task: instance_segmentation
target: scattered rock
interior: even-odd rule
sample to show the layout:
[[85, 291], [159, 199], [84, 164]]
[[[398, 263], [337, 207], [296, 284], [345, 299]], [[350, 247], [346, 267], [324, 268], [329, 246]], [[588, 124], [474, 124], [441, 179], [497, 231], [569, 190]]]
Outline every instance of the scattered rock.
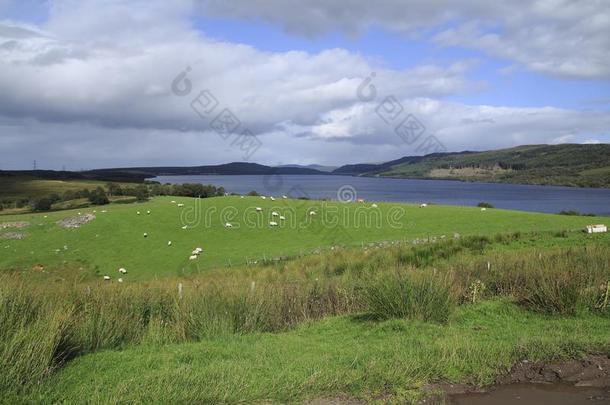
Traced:
[[60, 227], [67, 228], [78, 228], [83, 225], [95, 219], [97, 217], [92, 214], [83, 214], [85, 215], [80, 215], [73, 217], [65, 218], [56, 222]]
[[21, 229], [26, 227], [31, 224], [30, 223], [26, 221], [17, 221], [13, 222], [10, 222], [0, 223], [0, 229], [6, 229], [10, 228]]
[[25, 233], [15, 232], [5, 232], [7, 233], [0, 234], [0, 238], [4, 239], [8, 239], [17, 240], [25, 239], [27, 235]]

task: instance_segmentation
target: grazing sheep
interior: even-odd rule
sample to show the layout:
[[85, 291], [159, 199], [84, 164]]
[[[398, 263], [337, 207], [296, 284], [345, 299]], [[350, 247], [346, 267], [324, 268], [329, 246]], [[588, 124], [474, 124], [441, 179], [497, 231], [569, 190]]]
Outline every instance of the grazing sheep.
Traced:
[[140, 215], [141, 214], [140, 211], [137, 211], [137, 215]]
[[427, 205], [426, 203], [422, 203], [421, 205], [420, 203], [420, 208], [424, 208], [428, 206]]
[[149, 210], [147, 210], [147, 214], [150, 214], [152, 212]]
[[180, 203], [176, 205], [179, 207], [184, 207], [184, 204]]
[[279, 214], [277, 212], [273, 211], [272, 214], [272, 216], [279, 216]]
[[107, 210], [103, 210], [100, 212], [105, 213], [107, 212]]
[[199, 247], [198, 246], [195, 250], [198, 254], [204, 251], [203, 250], [203, 249]]
[[239, 197], [242, 199], [245, 197], [243, 195]]
[[263, 211], [262, 210], [262, 208], [260, 207], [256, 207], [256, 211], [259, 212]]
[[121, 268], [117, 271], [122, 274], [127, 274], [127, 270], [125, 268]]
[[287, 199], [288, 197], [285, 195], [282, 196], [283, 199]]
[[266, 196], [261, 196], [261, 197], [264, 201], [266, 198]]
[[173, 200], [170, 202], [174, 204], [177, 202]]
[[480, 209], [482, 210], [480, 211], [486, 211], [486, 208], [484, 207]]
[[275, 201], [275, 199], [272, 195], [270, 198], [270, 200]]
[[191, 255], [189, 258], [189, 260], [195, 260], [199, 257], [196, 255]]
[[227, 222], [226, 224], [225, 222], [225, 227], [228, 228], [232, 228], [233, 226], [232, 224]]
[[309, 215], [312, 216], [316, 215], [316, 212], [315, 211], [311, 211], [310, 210]]
[[193, 250], [191, 253], [196, 256], [199, 255], [200, 252], [197, 250]]
[[110, 276], [105, 275], [104, 277], [103, 275], [103, 279], [106, 281], [110, 280], [111, 279]]
[[279, 219], [281, 220], [285, 220], [285, 217], [284, 216], [280, 216]]
[[188, 228], [188, 225], [185, 225], [180, 228], [184, 230]]
[[172, 241], [168, 241], [167, 244], [169, 246], [173, 245], [172, 244]]
[[146, 232], [143, 234], [144, 238], [147, 238], [148, 234]]
[[278, 225], [277, 222], [272, 221], [268, 223], [270, 224], [268, 225], [272, 226], [276, 226]]
[[122, 278], [118, 278], [117, 282], [118, 281], [120, 283], [124, 282], [123, 281], [123, 279]]
[[372, 208], [378, 208], [378, 205], [374, 203], [374, 204], [371, 205]]

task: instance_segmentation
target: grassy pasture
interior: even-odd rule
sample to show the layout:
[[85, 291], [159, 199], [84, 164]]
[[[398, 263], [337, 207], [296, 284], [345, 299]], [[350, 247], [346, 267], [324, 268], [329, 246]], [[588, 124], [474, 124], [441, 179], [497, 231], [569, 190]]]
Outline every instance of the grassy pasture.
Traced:
[[78, 191], [86, 188], [92, 190], [100, 186], [105, 187], [106, 182], [91, 180], [59, 180], [41, 179], [25, 176], [12, 176], [8, 177], [0, 177], [0, 199], [31, 198], [44, 197], [54, 193], [61, 194], [69, 190]]
[[[248, 262], [271, 260], [284, 256], [294, 256], [337, 245], [363, 246], [369, 242], [398, 240], [407, 241], [419, 238], [452, 238], [456, 232], [461, 235], [491, 235], [499, 233], [516, 232], [576, 230], [592, 222], [608, 222], [606, 218], [575, 217], [492, 209], [482, 212], [479, 208], [431, 205], [425, 208], [410, 204], [379, 203], [377, 209], [368, 204], [343, 204], [336, 202], [293, 200], [263, 200], [258, 197], [241, 198], [233, 196], [202, 199], [171, 197], [157, 197], [145, 203], [95, 207], [96, 219], [76, 229], [64, 229], [56, 225], [57, 220], [95, 211], [90, 208], [47, 213], [2, 216], [0, 222], [28, 221], [31, 225], [17, 231], [27, 234], [23, 240], [2, 239], [2, 235], [12, 229], [0, 230], [0, 269], [29, 270], [39, 264], [48, 270], [67, 267], [79, 268], [101, 275], [118, 276], [117, 269], [122, 266], [128, 269], [127, 282], [171, 275], [188, 275], [218, 267], [243, 266]], [[201, 246], [205, 252], [196, 260], [188, 261], [191, 250]], [[286, 217], [284, 222], [270, 215], [273, 210]], [[278, 221], [279, 227], [269, 227], [269, 221]], [[224, 228], [225, 222], [230, 222], [234, 228]], [[264, 208], [262, 213], [255, 212], [254, 207]], [[318, 215], [308, 216], [313, 209]], [[185, 204], [184, 208], [178, 208], [177, 203]]]

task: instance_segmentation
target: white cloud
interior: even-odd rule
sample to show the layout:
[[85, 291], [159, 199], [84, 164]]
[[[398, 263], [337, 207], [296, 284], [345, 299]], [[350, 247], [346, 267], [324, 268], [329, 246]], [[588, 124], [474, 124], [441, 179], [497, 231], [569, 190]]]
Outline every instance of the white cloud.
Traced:
[[[0, 24], [0, 167], [28, 167], [30, 161], [37, 158], [41, 167], [68, 168], [140, 165], [200, 164], [244, 160], [241, 150], [209, 130], [209, 120], [201, 120], [188, 105], [201, 89], [209, 89], [220, 103], [216, 112], [226, 106], [238, 116], [243, 126], [258, 134], [263, 144], [252, 159], [265, 163], [335, 163], [385, 160], [418, 152], [413, 145], [407, 145], [374, 112], [382, 98], [393, 94], [412, 113], [451, 150], [484, 149], [526, 143], [551, 142], [569, 134], [575, 142], [591, 139], [607, 140], [610, 124], [607, 114], [550, 108], [515, 108], [487, 106], [470, 106], [444, 101], [447, 96], [479, 88], [480, 84], [466, 80], [472, 61], [463, 61], [445, 66], [426, 64], [403, 70], [387, 69], [362, 55], [342, 49], [330, 49], [316, 53], [299, 52], [266, 52], [241, 44], [217, 41], [190, 27], [191, 2], [138, 1], [112, 0], [107, 2], [52, 0], [48, 21], [38, 25], [5, 22]], [[397, 0], [390, 8], [368, 6], [339, 12], [338, 24], [346, 30], [361, 30], [357, 17], [370, 12], [367, 24], [377, 24], [389, 19], [391, 29], [409, 30], [458, 16], [438, 11], [434, 2], [413, 2], [413, 13], [402, 19]], [[179, 97], [171, 93], [171, 81], [189, 65], [193, 90], [189, 96]], [[339, 3], [319, 2], [307, 13], [320, 16], [310, 28], [322, 28], [331, 23], [327, 8]], [[375, 102], [362, 102], [356, 94], [360, 84], [374, 71]], [[468, 12], [492, 15], [492, 7], [482, 2], [469, 2]], [[291, 18], [308, 20], [295, 7]], [[280, 21], [286, 10], [281, 7], [273, 18]]]
[[283, 26], [286, 31], [308, 36], [319, 36], [335, 30], [340, 30], [349, 34], [358, 34], [374, 27], [415, 35], [424, 30], [432, 31], [443, 29], [435, 38], [437, 44], [463, 46], [480, 49], [490, 54], [514, 61], [531, 70], [553, 75], [580, 78], [610, 78], [610, 3], [606, 0], [525, 0], [506, 2], [482, 0], [439, 0], [435, 1], [419, 0], [406, 2], [398, 0], [369, 1], [365, 0], [317, 0], [305, 2], [297, 0], [270, 0], [263, 2], [240, 0], [228, 2], [221, 0], [200, 0], [205, 12], [223, 16], [251, 19], [260, 19]]

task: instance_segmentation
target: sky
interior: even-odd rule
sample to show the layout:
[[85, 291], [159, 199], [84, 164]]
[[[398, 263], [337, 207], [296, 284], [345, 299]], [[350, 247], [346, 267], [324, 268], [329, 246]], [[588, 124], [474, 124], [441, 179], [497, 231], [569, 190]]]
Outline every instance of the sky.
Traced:
[[52, 169], [77, 170], [110, 167], [207, 165], [241, 161], [269, 164], [340, 164], [389, 161], [404, 156], [446, 151], [486, 150], [526, 144], [610, 143], [610, 0], [517, 0], [499, 3], [486, 0], [340, 0], [103, 0], [0, 0], [0, 169]]

